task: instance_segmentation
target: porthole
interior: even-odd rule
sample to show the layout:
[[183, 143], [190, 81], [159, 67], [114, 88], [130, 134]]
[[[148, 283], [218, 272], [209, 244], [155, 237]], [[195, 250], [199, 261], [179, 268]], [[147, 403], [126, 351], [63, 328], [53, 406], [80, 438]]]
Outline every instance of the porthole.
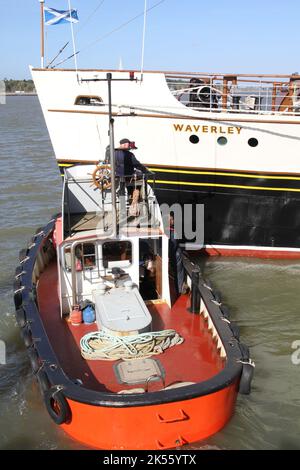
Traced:
[[199, 137], [196, 135], [191, 135], [189, 139], [192, 144], [197, 144], [199, 141]]
[[255, 138], [250, 138], [248, 141], [248, 145], [251, 147], [256, 147], [258, 144], [258, 140]]
[[223, 145], [222, 146], [227, 144], [228, 140], [227, 142], [227, 138], [222, 136], [223, 137], [219, 137], [217, 140], [217, 142], [219, 145]]

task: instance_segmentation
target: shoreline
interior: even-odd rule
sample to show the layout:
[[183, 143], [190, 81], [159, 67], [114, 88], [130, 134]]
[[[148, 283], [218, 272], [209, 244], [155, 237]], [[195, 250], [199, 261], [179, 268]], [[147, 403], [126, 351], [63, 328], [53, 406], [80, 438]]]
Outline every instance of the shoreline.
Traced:
[[35, 92], [26, 92], [24, 93], [6, 93], [2, 95], [0, 93], [0, 96], [12, 96], [16, 97], [25, 96], [37, 96], [37, 93]]

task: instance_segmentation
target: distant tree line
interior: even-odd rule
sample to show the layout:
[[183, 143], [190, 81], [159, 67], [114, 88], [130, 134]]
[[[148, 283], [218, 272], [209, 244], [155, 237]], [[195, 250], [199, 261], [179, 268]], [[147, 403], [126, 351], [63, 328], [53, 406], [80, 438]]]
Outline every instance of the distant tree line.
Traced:
[[28, 93], [33, 93], [36, 91], [34, 85], [33, 80], [20, 80], [4, 79], [7, 94], [8, 93], [13, 93], [17, 91], [20, 91]]

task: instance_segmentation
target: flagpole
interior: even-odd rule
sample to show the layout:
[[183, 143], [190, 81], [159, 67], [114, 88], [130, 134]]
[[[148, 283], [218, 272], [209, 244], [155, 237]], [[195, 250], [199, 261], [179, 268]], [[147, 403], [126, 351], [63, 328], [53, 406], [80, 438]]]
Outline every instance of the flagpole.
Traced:
[[144, 5], [144, 13], [143, 32], [142, 46], [141, 65], [141, 81], [143, 80], [144, 64], [145, 45], [146, 28], [147, 12], [147, 0], [145, 0]]
[[41, 46], [41, 68], [44, 68], [45, 47], [45, 40], [44, 21], [44, 6], [45, 0], [39, 0], [40, 2], [40, 15], [41, 33], [41, 40], [40, 38]]
[[72, 37], [73, 48], [74, 58], [76, 73], [78, 73], [77, 56], [76, 48], [75, 44], [75, 40], [73, 24], [72, 20], [71, 11], [71, 0], [68, 0], [69, 9], [70, 15], [71, 31]]

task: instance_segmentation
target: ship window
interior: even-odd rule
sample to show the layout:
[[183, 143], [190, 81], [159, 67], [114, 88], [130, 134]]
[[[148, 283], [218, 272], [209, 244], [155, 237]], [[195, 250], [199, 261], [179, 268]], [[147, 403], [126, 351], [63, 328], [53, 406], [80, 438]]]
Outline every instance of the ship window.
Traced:
[[75, 105], [94, 106], [103, 106], [104, 104], [102, 98], [98, 96], [78, 96], [75, 101]]
[[217, 139], [217, 143], [220, 145], [222, 145], [222, 146], [227, 144], [227, 142], [228, 142], [226, 137], [220, 137]]
[[132, 244], [128, 241], [120, 241], [116, 242], [107, 242], [103, 244], [103, 263], [105, 267], [110, 267], [118, 265], [127, 265], [131, 264], [132, 260]]
[[250, 138], [248, 141], [248, 145], [251, 147], [256, 147], [258, 144], [258, 140], [255, 138]]
[[76, 270], [87, 269], [93, 269], [96, 265], [96, 260], [95, 245], [92, 243], [82, 243], [78, 245], [77, 245], [75, 249], [75, 258], [76, 256], [75, 266]]
[[[81, 243], [75, 247], [75, 267], [76, 271], [81, 271], [84, 269], [91, 269], [95, 268], [96, 264], [96, 256], [95, 245], [91, 243]], [[71, 245], [65, 247], [64, 252], [65, 267], [67, 271], [71, 271], [72, 266], [71, 255]]]
[[192, 144], [197, 144], [199, 141], [199, 137], [196, 135], [191, 135], [189, 139]]

